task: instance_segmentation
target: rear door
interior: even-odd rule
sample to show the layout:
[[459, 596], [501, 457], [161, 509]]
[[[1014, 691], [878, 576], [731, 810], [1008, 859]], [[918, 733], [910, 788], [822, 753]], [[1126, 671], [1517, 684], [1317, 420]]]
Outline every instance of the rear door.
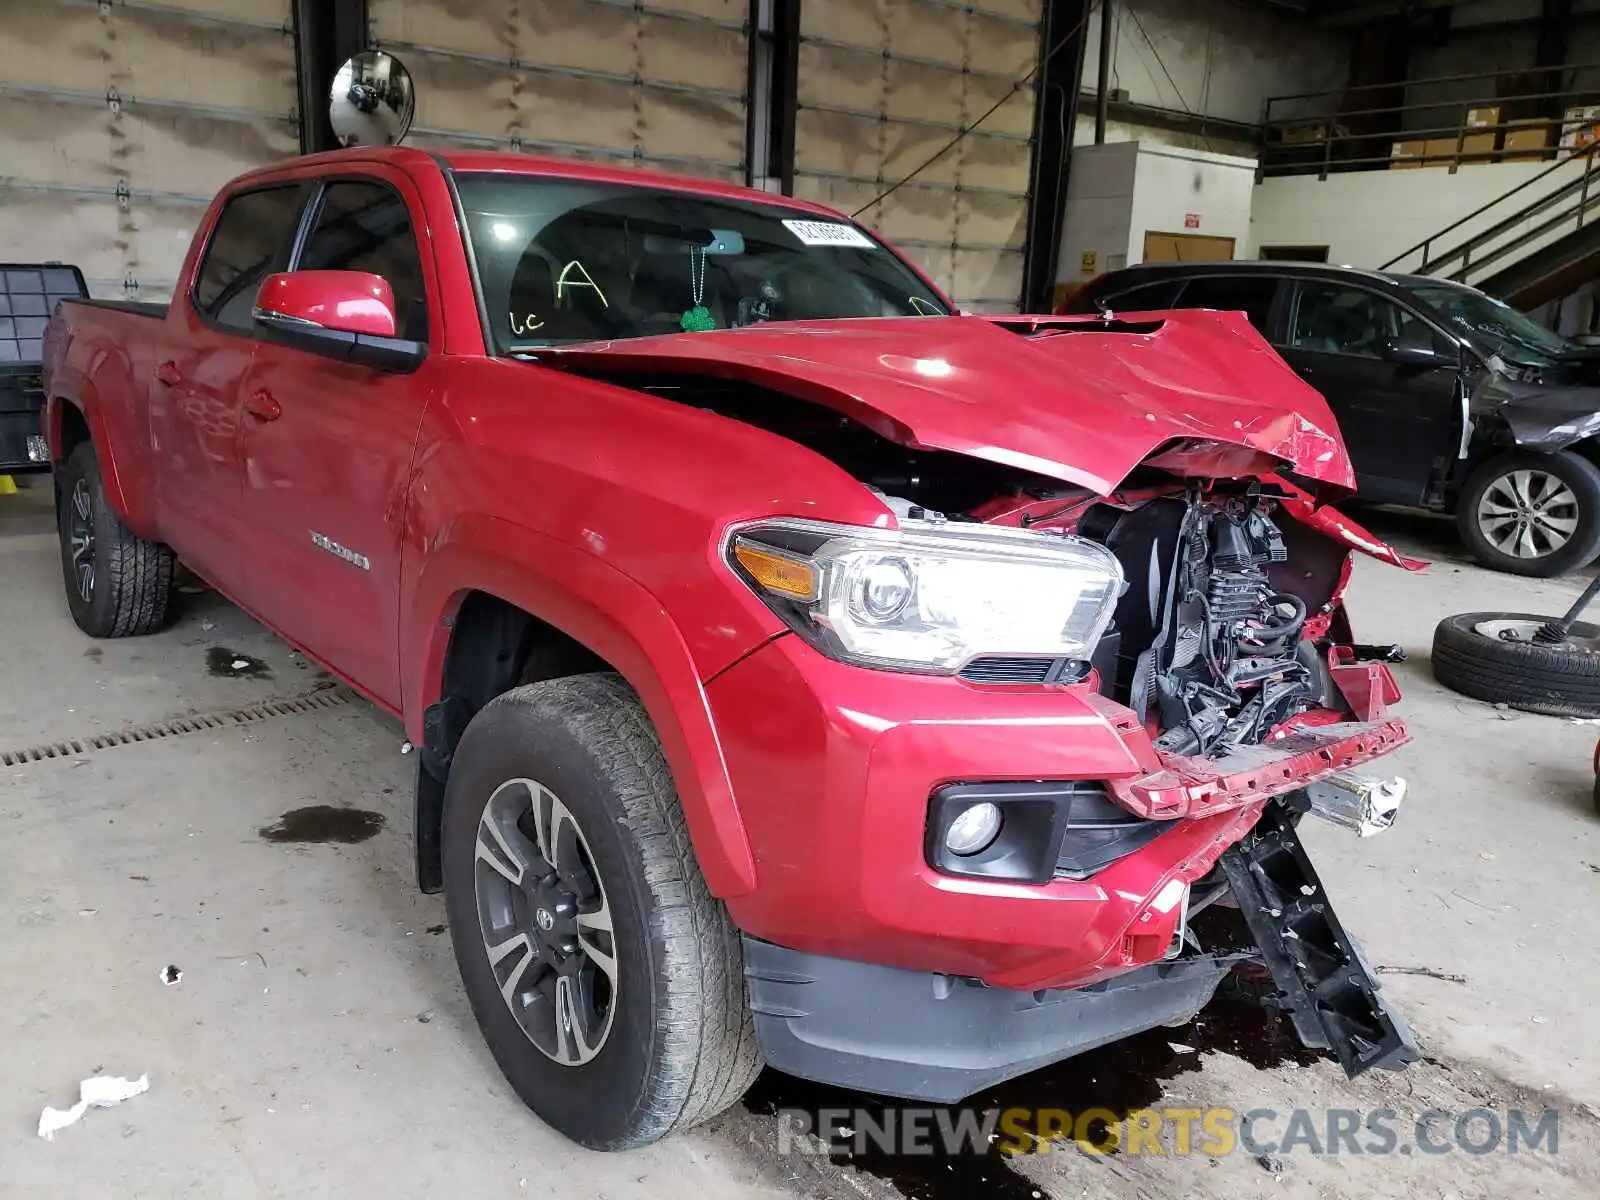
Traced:
[[[1310, 279], [1293, 282], [1279, 352], [1309, 383], [1323, 393], [1335, 415], [1356, 473], [1360, 497], [1375, 502], [1423, 504], [1442, 457], [1453, 449], [1459, 410], [1458, 350], [1426, 320], [1385, 294], [1358, 284]], [[1397, 364], [1385, 358], [1386, 347], [1393, 343], [1428, 346], [1441, 355], [1440, 366]]]
[[[248, 402], [243, 422], [244, 499], [257, 555], [251, 590], [263, 618], [377, 699], [395, 709], [400, 705], [397, 625], [402, 527], [414, 441], [439, 362], [433, 356], [413, 375], [400, 375], [263, 340], [244, 388]], [[295, 269], [340, 269], [373, 272], [388, 280], [395, 298], [400, 337], [426, 342], [438, 324], [436, 283], [425, 275], [417, 233], [422, 221], [421, 203], [403, 174], [373, 165], [359, 175], [326, 180], [315, 200]]]
[[1246, 273], [1208, 275], [1189, 278], [1170, 307], [1185, 309], [1206, 309], [1242, 312], [1256, 329], [1270, 339], [1272, 332], [1273, 318], [1283, 280], [1254, 270]]
[[189, 288], [173, 300], [177, 320], [154, 357], [150, 378], [134, 382], [148, 387], [151, 443], [161, 463], [154, 482], [162, 533], [192, 568], [223, 590], [248, 602], [245, 564], [250, 556], [241, 507], [240, 413], [243, 383], [256, 349], [251, 313], [261, 281], [287, 263], [306, 190], [299, 182], [235, 192], [224, 203]]

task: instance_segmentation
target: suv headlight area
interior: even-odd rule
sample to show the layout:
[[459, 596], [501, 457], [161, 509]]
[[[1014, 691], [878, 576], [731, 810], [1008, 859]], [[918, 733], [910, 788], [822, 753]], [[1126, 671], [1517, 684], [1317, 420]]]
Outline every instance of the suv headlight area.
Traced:
[[764, 522], [737, 530], [728, 543], [730, 565], [782, 619], [826, 654], [844, 661], [881, 669], [954, 674], [975, 657], [993, 655], [1088, 659], [1107, 626], [1125, 583], [1119, 562], [1101, 546], [1075, 537], [954, 522], [921, 528], [879, 529], [794, 519]]

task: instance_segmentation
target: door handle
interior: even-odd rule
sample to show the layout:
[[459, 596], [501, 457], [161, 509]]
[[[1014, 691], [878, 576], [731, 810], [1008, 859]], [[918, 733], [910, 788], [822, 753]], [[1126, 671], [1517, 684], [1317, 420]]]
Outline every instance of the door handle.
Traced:
[[263, 422], [269, 422], [278, 419], [282, 412], [281, 404], [266, 389], [259, 389], [250, 393], [244, 402], [244, 408], [250, 415]]
[[184, 377], [175, 362], [168, 360], [161, 363], [154, 369], [154, 378], [160, 383], [167, 386], [176, 386], [182, 383]]

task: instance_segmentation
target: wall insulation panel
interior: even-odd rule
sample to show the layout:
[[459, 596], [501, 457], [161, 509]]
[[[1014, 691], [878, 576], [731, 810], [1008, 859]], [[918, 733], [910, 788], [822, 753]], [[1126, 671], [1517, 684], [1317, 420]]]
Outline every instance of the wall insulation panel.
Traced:
[[852, 212], [868, 204], [859, 217], [917, 260], [964, 307], [979, 311], [1016, 310], [1021, 292], [1034, 96], [1031, 86], [1020, 87], [984, 123], [907, 184], [880, 202], [874, 199], [914, 170], [1008, 93], [1038, 62], [1040, 0], [807, 0], [802, 4], [795, 193]]
[[158, 300], [169, 295], [195, 226], [216, 189], [235, 174], [298, 152], [294, 55], [289, 0], [111, 0], [5, 0], [0, 5], [0, 260], [55, 259], [80, 265], [94, 295]]
[[743, 182], [746, 145], [747, 4], [742, 0], [498, 0], [368, 0], [372, 42], [399, 56], [414, 76], [418, 113], [410, 144], [516, 150], [651, 167]]

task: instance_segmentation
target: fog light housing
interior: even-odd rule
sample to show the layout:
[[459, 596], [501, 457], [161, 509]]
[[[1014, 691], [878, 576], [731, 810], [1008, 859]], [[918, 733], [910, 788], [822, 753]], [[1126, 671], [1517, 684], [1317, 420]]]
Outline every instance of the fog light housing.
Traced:
[[44, 463], [49, 461], [49, 449], [47, 441], [42, 435], [28, 435], [26, 441], [26, 450], [29, 461], [35, 463]]
[[981, 852], [992, 844], [1001, 830], [1002, 818], [999, 806], [986, 801], [968, 807], [955, 816], [945, 831], [944, 840], [945, 848], [958, 857], [969, 857]]

